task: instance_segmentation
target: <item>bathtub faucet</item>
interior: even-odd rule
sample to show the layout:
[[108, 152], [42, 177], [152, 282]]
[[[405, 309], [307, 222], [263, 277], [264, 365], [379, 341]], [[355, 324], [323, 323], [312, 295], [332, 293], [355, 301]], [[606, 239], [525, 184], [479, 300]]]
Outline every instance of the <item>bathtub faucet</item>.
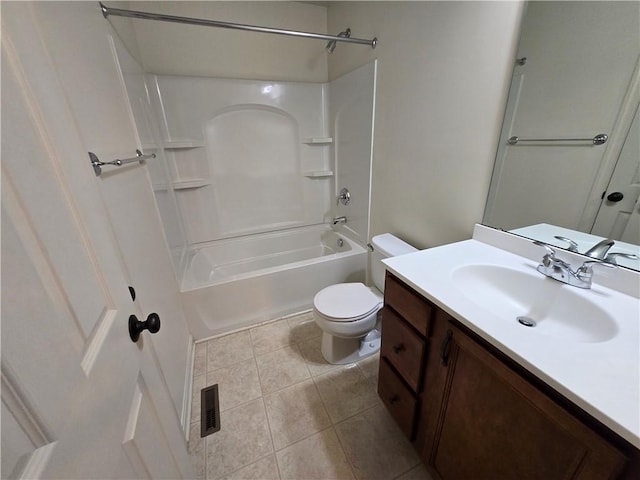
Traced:
[[338, 216], [340, 217], [335, 217], [332, 219], [332, 223], [333, 225], [342, 224], [346, 224], [347, 222], [347, 217], [345, 216]]

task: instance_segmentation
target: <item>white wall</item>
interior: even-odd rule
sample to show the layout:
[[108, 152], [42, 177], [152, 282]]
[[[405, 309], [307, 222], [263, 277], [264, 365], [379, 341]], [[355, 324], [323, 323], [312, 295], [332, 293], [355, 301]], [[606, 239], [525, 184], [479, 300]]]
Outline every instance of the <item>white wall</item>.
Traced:
[[328, 7], [328, 31], [339, 31], [349, 26], [355, 38], [379, 37], [378, 48], [339, 44], [329, 60], [329, 75], [332, 79], [377, 57], [378, 64], [371, 234], [391, 232], [419, 247], [433, 246], [471, 237], [474, 223], [481, 221], [490, 180], [517, 43], [523, 4], [519, 2], [333, 2]]
[[[133, 20], [140, 53], [145, 71], [160, 74], [174, 74], [231, 78], [323, 82], [327, 81], [327, 58], [324, 41], [284, 36], [145, 20]], [[192, 17], [292, 30], [326, 33], [326, 7], [298, 2], [256, 2], [184, 1], [175, 2], [145, 1], [129, 3], [131, 9], [188, 17]]]

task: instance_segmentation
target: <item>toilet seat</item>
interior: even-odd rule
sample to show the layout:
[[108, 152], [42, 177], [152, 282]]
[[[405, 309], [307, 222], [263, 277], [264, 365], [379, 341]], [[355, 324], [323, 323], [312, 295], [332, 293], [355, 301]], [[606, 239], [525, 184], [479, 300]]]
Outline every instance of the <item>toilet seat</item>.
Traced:
[[378, 310], [383, 303], [381, 297], [376, 296], [368, 287], [361, 283], [344, 283], [328, 286], [316, 294], [314, 298], [314, 309], [328, 321], [341, 322], [353, 322], [367, 317]]

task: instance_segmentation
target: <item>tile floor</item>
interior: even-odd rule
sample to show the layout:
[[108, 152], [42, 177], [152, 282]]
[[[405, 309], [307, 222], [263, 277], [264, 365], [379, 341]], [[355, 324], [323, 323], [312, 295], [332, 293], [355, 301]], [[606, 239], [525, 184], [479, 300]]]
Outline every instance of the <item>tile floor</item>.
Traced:
[[[389, 479], [408, 480], [429, 478], [416, 453], [392, 420], [376, 393], [378, 356], [373, 356], [354, 364], [339, 366], [327, 364], [320, 354], [320, 331], [313, 321], [311, 311], [198, 344], [195, 354], [191, 436], [188, 447], [200, 479]], [[221, 431], [200, 439], [200, 389], [215, 383], [219, 385]]]

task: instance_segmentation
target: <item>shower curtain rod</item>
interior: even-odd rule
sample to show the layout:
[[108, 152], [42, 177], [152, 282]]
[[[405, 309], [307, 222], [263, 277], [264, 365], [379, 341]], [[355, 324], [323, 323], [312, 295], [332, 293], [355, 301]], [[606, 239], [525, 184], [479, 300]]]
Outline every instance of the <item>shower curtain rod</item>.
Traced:
[[154, 20], [196, 25], [231, 29], [292, 36], [330, 41], [349, 43], [369, 45], [374, 49], [377, 44], [377, 37], [370, 40], [330, 35], [265, 27], [251, 25], [231, 23], [219, 21], [154, 13], [122, 9], [105, 6], [101, 1], [100, 5], [104, 17], [106, 18], [110, 15], [134, 18]]

